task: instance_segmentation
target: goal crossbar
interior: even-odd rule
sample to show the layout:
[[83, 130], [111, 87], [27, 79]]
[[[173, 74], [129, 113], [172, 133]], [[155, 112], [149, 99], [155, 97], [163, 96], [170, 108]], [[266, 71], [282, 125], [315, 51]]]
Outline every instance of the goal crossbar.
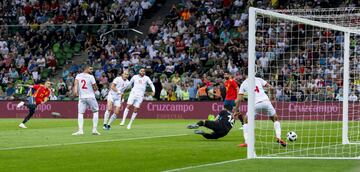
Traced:
[[317, 21], [299, 17], [297, 16], [293, 16], [272, 11], [265, 10], [253, 7], [250, 7], [249, 10], [249, 15], [252, 13], [265, 15], [287, 20], [295, 22], [303, 23], [309, 25], [324, 28], [338, 31], [352, 33], [356, 34], [360, 34], [360, 31], [357, 30], [353, 28], [345, 27], [332, 24], [328, 23], [325, 23]]

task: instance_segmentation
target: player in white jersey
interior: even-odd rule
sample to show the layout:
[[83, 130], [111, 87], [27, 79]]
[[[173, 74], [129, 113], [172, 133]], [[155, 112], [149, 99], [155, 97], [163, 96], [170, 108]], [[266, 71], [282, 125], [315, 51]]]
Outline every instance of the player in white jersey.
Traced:
[[[110, 126], [113, 121], [116, 120], [118, 114], [119, 115], [120, 110], [122, 97], [124, 92], [128, 86], [130, 82], [127, 79], [129, 75], [127, 71], [124, 71], [121, 77], [116, 77], [113, 81], [111, 85], [110, 90], [107, 97], [107, 109], [104, 115], [104, 122], [103, 129], [108, 130], [112, 127]], [[112, 111], [113, 105], [115, 106], [115, 109], [113, 114], [111, 116], [109, 121], [109, 115], [110, 115]]]
[[133, 88], [132, 88], [127, 102], [127, 106], [124, 111], [122, 120], [120, 125], [124, 125], [127, 116], [129, 111], [129, 109], [132, 105], [134, 108], [133, 113], [130, 120], [129, 124], [127, 125], [127, 129], [131, 129], [131, 126], [137, 115], [137, 111], [141, 104], [143, 100], [147, 84], [149, 84], [152, 90], [152, 96], [156, 95], [155, 94], [155, 88], [153, 84], [153, 83], [149, 77], [145, 75], [145, 69], [143, 68], [139, 70], [139, 74], [134, 76], [131, 78], [129, 86], [133, 85], [134, 83]]
[[[271, 89], [271, 85], [261, 78], [255, 77], [255, 90], [253, 90], [255, 93], [255, 113], [258, 114], [263, 114], [263, 113], [270, 117], [270, 118], [274, 123], [274, 127], [275, 131], [276, 141], [280, 144], [285, 147], [286, 146], [286, 142], [281, 139], [281, 128], [279, 120], [275, 110], [272, 104], [271, 103], [269, 98], [265, 92], [264, 87], [267, 87]], [[244, 94], [246, 94], [250, 91], [248, 87], [250, 87], [248, 85], [249, 79], [248, 78], [241, 84], [236, 102], [235, 113], [238, 113], [239, 105], [240, 103], [243, 99]], [[245, 143], [240, 144], [239, 146], [242, 147], [247, 147], [247, 140], [248, 136], [247, 125], [247, 117], [248, 113], [244, 117], [243, 133], [244, 135]]]
[[76, 132], [72, 134], [75, 135], [82, 135], [84, 134], [83, 127], [83, 117], [87, 107], [88, 106], [90, 107], [93, 113], [93, 125], [92, 134], [95, 135], [99, 135], [101, 134], [97, 131], [98, 117], [98, 113], [99, 107], [97, 101], [95, 97], [95, 93], [99, 95], [99, 93], [94, 76], [90, 74], [93, 72], [93, 68], [90, 66], [85, 66], [83, 73], [78, 74], [75, 79], [74, 88], [74, 93], [76, 96], [79, 95], [78, 110], [78, 124], [79, 130]]

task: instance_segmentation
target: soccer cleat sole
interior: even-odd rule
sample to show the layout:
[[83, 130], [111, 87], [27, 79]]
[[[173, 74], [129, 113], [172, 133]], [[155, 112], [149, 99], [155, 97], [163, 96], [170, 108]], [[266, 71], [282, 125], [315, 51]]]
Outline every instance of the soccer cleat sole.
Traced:
[[195, 124], [191, 124], [186, 127], [189, 129], [195, 129], [199, 128], [199, 125]]

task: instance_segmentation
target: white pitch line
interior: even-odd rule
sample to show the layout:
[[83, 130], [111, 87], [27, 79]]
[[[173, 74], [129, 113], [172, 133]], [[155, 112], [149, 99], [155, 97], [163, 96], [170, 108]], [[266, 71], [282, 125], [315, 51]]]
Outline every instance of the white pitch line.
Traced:
[[265, 156], [264, 155], [264, 159], [266, 157], [273, 157], [279, 155], [293, 153], [305, 151], [315, 150], [317, 149], [321, 149], [329, 147], [338, 146], [343, 145], [341, 144], [334, 144], [336, 145], [331, 145], [319, 147], [316, 147], [301, 149], [293, 151], [283, 152], [272, 154]]
[[[128, 141], [137, 140], [150, 139], [161, 138], [172, 137], [185, 136], [190, 134], [176, 134], [174, 135], [167, 135], [157, 136], [145, 137], [131, 138], [117, 139], [107, 140], [89, 141], [78, 142], [68, 143], [52, 144], [40, 145], [24, 146], [14, 147], [4, 148], [0, 148], [0, 151], [8, 150], [27, 149], [36, 148], [51, 147], [58, 146], [77, 145], [84, 144], [103, 143], [109, 142]], [[76, 137], [80, 137], [78, 136], [73, 136]]]
[[221, 161], [223, 162], [211, 163], [206, 164], [191, 166], [181, 168], [173, 169], [162, 171], [163, 172], [174, 172], [186, 170], [191, 169], [203, 167], [218, 165], [224, 164], [228, 163], [242, 161], [247, 160], [249, 159], [233, 159], [235, 160]]

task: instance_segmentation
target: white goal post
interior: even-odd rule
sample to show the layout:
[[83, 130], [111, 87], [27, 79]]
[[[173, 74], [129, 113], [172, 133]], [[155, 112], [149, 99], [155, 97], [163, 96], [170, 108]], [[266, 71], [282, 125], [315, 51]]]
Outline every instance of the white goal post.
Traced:
[[[358, 113], [360, 113], [360, 106], [353, 102], [349, 103], [349, 94], [352, 93], [350, 86], [350, 74], [355, 81], [359, 73], [351, 73], [352, 69], [349, 65], [358, 65], [356, 64], [351, 64], [350, 59], [351, 53], [357, 60], [357, 46], [356, 37], [360, 35], [360, 31], [355, 27], [342, 26], [336, 23], [317, 21], [308, 16], [301, 16], [309, 14], [289, 15], [279, 12], [249, 7], [248, 48], [248, 68], [249, 90], [255, 90], [255, 76], [258, 72], [256, 62], [259, 56], [263, 56], [267, 51], [264, 45], [258, 45], [259, 40], [262, 41], [268, 37], [264, 36], [258, 37], [258, 31], [260, 35], [268, 35], [269, 40], [287, 39], [282, 36], [271, 33], [267, 27], [262, 25], [269, 25], [272, 30], [276, 30], [279, 25], [285, 25], [289, 24], [289, 35], [294, 35], [298, 33], [290, 29], [294, 25], [305, 25], [303, 30], [305, 37], [293, 36], [297, 38], [288, 38], [292, 45], [286, 45], [288, 50], [282, 53], [288, 55], [281, 55], [276, 58], [276, 66], [269, 66], [270, 69], [263, 71], [266, 82], [273, 76], [277, 77], [281, 64], [286, 64], [289, 56], [298, 56], [302, 53], [306, 55], [307, 51], [302, 51], [303, 46], [311, 46], [305, 43], [312, 44], [313, 40], [318, 41], [316, 46], [327, 46], [322, 44], [322, 40], [331, 40], [326, 42], [329, 44], [335, 41], [335, 33], [338, 34], [336, 38], [340, 47], [337, 47], [336, 52], [342, 55], [335, 58], [344, 59], [336, 65], [341, 66], [337, 70], [333, 69], [338, 75], [342, 74], [342, 86], [339, 87], [342, 94], [342, 102], [334, 102], [335, 98], [331, 101], [330, 100], [311, 102], [313, 101], [303, 102], [298, 99], [294, 102], [282, 100], [277, 102], [275, 108], [277, 112], [284, 112], [289, 104], [302, 104], [310, 106], [308, 107], [321, 106], [327, 109], [327, 105], [332, 105], [340, 110], [340, 113], [332, 112], [327, 113], [328, 117], [322, 117], [320, 113], [312, 116], [307, 116], [298, 112], [294, 112], [294, 116], [286, 116], [286, 120], [282, 121], [282, 116], [279, 114], [282, 126], [282, 137], [285, 141], [287, 131], [293, 131], [298, 132], [298, 140], [294, 142], [289, 142], [287, 147], [283, 148], [270, 142], [274, 137], [268, 133], [274, 132], [272, 131], [269, 119], [254, 120], [259, 117], [255, 114], [255, 92], [249, 91], [248, 96], [248, 139], [247, 158], [278, 158], [343, 159], [360, 159], [360, 125]], [[334, 35], [334, 38], [316, 38], [316, 32], [328, 31]], [[310, 65], [315, 66], [319, 63], [317, 59], [307, 57]], [[326, 53], [336, 54], [325, 48], [325, 53], [324, 58], [327, 64], [330, 58]], [[351, 118], [351, 139], [349, 141], [349, 117]], [[295, 91], [300, 89], [300, 85], [292, 86]], [[280, 89], [284, 90], [286, 86], [282, 85]], [[278, 49], [275, 41], [274, 49]], [[349, 106], [351, 115], [349, 116]], [[333, 46], [335, 51], [335, 45], [328, 45]], [[304, 68], [309, 67], [305, 64]], [[331, 17], [331, 13], [327, 14]], [[351, 47], [353, 44], [355, 48]], [[331, 81], [334, 83], [335, 79]]]

